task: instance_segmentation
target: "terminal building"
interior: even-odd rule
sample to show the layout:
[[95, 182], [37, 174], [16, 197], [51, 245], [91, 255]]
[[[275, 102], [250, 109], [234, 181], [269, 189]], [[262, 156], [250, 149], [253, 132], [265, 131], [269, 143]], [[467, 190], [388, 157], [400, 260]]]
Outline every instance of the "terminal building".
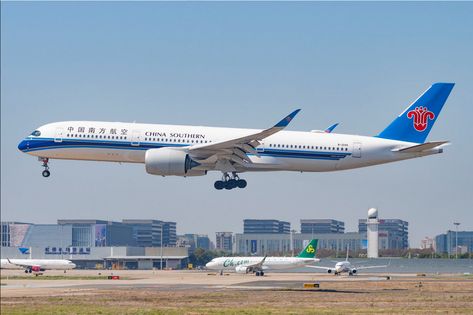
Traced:
[[445, 253], [447, 254], [454, 255], [456, 252], [456, 246], [459, 246], [458, 252], [459, 254], [463, 253], [462, 250], [469, 253], [473, 253], [473, 231], [457, 231], [459, 232], [449, 230], [444, 234], [437, 235], [435, 238], [435, 247], [436, 253], [441, 254]]
[[136, 241], [137, 246], [146, 247], [158, 247], [162, 246], [167, 247], [172, 247], [176, 246], [176, 222], [166, 222], [158, 220], [146, 220], [128, 219], [126, 220], [122, 220], [123, 224], [131, 227], [133, 232], [133, 236]]
[[[244, 222], [244, 233], [239, 233], [235, 234], [234, 239], [233, 254], [247, 255], [254, 254], [261, 255], [287, 253], [297, 253], [304, 248], [307, 243], [312, 239], [319, 239], [318, 248], [337, 251], [346, 251], [347, 246], [354, 251], [367, 249], [367, 232], [366, 219], [359, 221], [359, 232], [345, 232], [345, 223], [334, 219], [301, 219], [301, 233], [291, 233], [290, 224], [287, 222], [276, 220], [252, 220], [246, 219]], [[408, 248], [408, 222], [397, 219], [381, 219], [379, 222], [379, 249], [401, 249]]]
[[[73, 260], [79, 268], [84, 267], [91, 268], [98, 264], [108, 267], [116, 265], [129, 268], [156, 268], [159, 260], [159, 267], [168, 268], [177, 268], [186, 264], [188, 255], [188, 248], [175, 248], [176, 241], [176, 223], [156, 220], [125, 220], [121, 222], [98, 220], [58, 220], [58, 224], [36, 224], [20, 222], [1, 222], [1, 258], [61, 258]], [[29, 248], [29, 254], [25, 254], [19, 251], [20, 247]], [[151, 233], [146, 230], [150, 227]]]
[[351, 250], [356, 251], [362, 249], [363, 241], [363, 236], [355, 232], [349, 233], [331, 233], [315, 234], [309, 233], [281, 234], [235, 234], [234, 254], [250, 255], [254, 254], [259, 255], [268, 255], [282, 253], [291, 253], [293, 250], [296, 256], [308, 243], [312, 239], [318, 239], [318, 248], [328, 249], [338, 251], [345, 251], [348, 245]]

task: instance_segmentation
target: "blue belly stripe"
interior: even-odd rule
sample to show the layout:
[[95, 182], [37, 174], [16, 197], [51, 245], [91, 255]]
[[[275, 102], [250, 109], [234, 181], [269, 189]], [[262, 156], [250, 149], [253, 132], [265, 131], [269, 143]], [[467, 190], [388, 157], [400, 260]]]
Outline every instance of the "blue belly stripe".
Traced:
[[[182, 147], [189, 146], [189, 144], [167, 143], [162, 143], [158, 142], [154, 143], [149, 143], [139, 142], [139, 146], [135, 146], [129, 141], [120, 141], [96, 139], [73, 139], [75, 140], [64, 139], [60, 142], [55, 142], [53, 138], [29, 138], [24, 140], [29, 141], [29, 148], [22, 151], [25, 152], [29, 152], [46, 150], [70, 148], [72, 149], [77, 148], [111, 149], [134, 150], [144, 150], [168, 147]], [[351, 153], [346, 152], [329, 152], [293, 150], [266, 149], [258, 154], [262, 156], [285, 158], [314, 159], [320, 160], [339, 160], [351, 155]]]

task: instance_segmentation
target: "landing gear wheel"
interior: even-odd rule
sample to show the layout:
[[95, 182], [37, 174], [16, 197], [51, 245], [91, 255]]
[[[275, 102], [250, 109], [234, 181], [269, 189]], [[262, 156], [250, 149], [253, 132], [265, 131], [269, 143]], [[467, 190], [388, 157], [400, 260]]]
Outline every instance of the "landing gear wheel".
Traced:
[[45, 177], [49, 177], [50, 175], [49, 167], [48, 162], [49, 164], [49, 158], [45, 158], [39, 157], [38, 160], [43, 162], [42, 166], [44, 169], [43, 173], [42, 171], [42, 176]]
[[222, 190], [225, 186], [225, 183], [222, 181], [216, 181], [214, 184], [214, 188], [218, 190]]
[[236, 172], [232, 172], [230, 176], [227, 172], [223, 172], [222, 180], [216, 181], [214, 184], [214, 188], [218, 190], [227, 189], [225, 190], [230, 190], [238, 187], [239, 188], [244, 188], [248, 185], [247, 184], [246, 180], [242, 179], [239, 178]]
[[237, 182], [237, 186], [238, 188], [242, 188], [242, 189], [246, 187], [247, 185], [247, 181], [243, 179], [239, 179]]
[[227, 181], [226, 186], [225, 188], [228, 189], [232, 189], [237, 187], [237, 181], [235, 179], [231, 179]]

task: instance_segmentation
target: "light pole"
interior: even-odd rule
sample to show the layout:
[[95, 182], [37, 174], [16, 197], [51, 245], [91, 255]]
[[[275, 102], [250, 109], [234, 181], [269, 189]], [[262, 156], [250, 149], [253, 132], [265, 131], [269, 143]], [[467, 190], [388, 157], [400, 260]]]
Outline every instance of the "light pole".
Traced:
[[289, 231], [291, 232], [291, 239], [292, 253], [292, 257], [294, 257], [294, 233], [297, 231], [293, 229], [294, 230]]
[[163, 264], [162, 266], [163, 260], [163, 225], [161, 225], [161, 237], [160, 244], [161, 242], [160, 257], [160, 270], [162, 270]]
[[458, 222], [454, 222], [454, 224], [456, 227], [456, 240], [455, 244], [456, 242], [455, 258], [458, 259], [458, 226], [461, 224]]

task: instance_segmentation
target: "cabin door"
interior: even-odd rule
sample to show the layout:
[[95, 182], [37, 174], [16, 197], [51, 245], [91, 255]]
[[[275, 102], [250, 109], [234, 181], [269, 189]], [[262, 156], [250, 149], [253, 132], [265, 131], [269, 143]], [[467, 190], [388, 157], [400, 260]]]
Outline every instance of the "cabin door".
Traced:
[[353, 151], [352, 156], [355, 158], [361, 158], [361, 143], [359, 142], [354, 142], [353, 145]]
[[54, 142], [62, 142], [63, 138], [63, 129], [62, 127], [58, 127], [57, 129], [56, 127], [55, 139], [54, 137]]
[[133, 130], [132, 133], [131, 145], [134, 146], [139, 146], [141, 141], [141, 131], [139, 130]]

